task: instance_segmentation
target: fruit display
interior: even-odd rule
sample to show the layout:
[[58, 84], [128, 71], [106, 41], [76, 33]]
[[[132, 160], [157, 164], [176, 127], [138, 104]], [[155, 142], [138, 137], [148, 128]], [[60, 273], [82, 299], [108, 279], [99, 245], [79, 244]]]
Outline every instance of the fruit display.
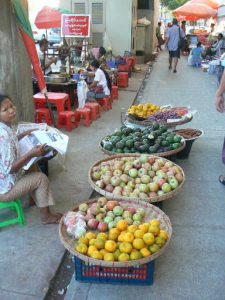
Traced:
[[101, 141], [100, 145], [103, 149], [115, 154], [120, 153], [139, 153], [154, 154], [158, 154], [162, 156], [166, 155], [165, 151], [166, 152], [180, 149], [181, 150], [185, 147], [185, 142], [182, 137], [175, 133], [168, 130], [167, 127], [158, 123], [154, 122], [151, 127], [148, 127], [144, 129], [136, 128], [131, 128], [123, 126], [118, 130], [111, 135], [107, 136]]
[[187, 129], [180, 129], [175, 131], [175, 133], [179, 134], [181, 136], [186, 140], [190, 140], [199, 138], [203, 133], [201, 130], [189, 128]]
[[175, 195], [175, 192], [179, 191], [184, 182], [184, 175], [183, 171], [179, 166], [164, 158], [144, 154], [140, 155], [128, 155], [117, 155], [97, 162], [89, 169], [89, 181], [92, 187], [101, 194], [102, 194], [115, 199], [122, 199], [143, 200], [149, 202], [161, 201], [169, 198]]
[[132, 106], [128, 109], [128, 114], [133, 116], [137, 118], [142, 118], [146, 119], [147, 118], [153, 114], [160, 110], [160, 107], [155, 105], [151, 103], [147, 103], [145, 104], [134, 105]]
[[114, 201], [101, 198], [93, 199], [81, 204], [79, 207], [69, 213], [83, 213], [87, 215], [89, 209], [95, 210], [100, 201], [102, 208], [107, 209], [107, 205], [112, 209], [107, 211], [108, 213], [113, 211], [116, 206], [123, 207], [124, 213], [127, 212], [134, 216], [138, 214], [140, 215], [141, 221], [131, 224], [127, 219], [118, 220], [115, 226], [105, 231], [99, 231], [98, 228], [91, 228], [78, 239], [74, 240], [70, 235], [68, 236], [67, 228], [65, 222], [65, 216], [60, 223], [60, 238], [66, 248], [75, 255], [84, 260], [92, 259], [94, 264], [109, 265], [112, 263], [116, 266], [121, 266], [125, 262], [131, 265], [138, 265], [153, 260], [161, 254], [162, 254], [169, 242], [172, 234], [172, 227], [168, 216], [158, 208], [148, 203], [142, 202], [120, 201], [116, 203], [111, 203]]

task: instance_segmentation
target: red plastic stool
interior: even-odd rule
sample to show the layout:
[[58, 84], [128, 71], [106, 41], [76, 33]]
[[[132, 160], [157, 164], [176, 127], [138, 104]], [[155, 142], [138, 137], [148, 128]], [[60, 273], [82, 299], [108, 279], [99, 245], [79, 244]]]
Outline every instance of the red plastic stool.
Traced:
[[51, 117], [49, 109], [45, 108], [38, 108], [40, 109], [35, 109], [35, 123], [42, 123], [43, 121], [47, 123], [49, 125], [51, 125], [52, 124], [51, 119]]
[[128, 87], [128, 73], [126, 72], [119, 72], [118, 75], [118, 87], [124, 87], [124, 88]]
[[97, 120], [95, 119], [100, 118], [100, 106], [99, 104], [94, 102], [89, 102], [91, 103], [87, 103], [86, 102], [85, 107], [90, 109], [91, 111], [91, 116], [92, 120]]
[[110, 97], [106, 98], [98, 99], [98, 104], [99, 102], [100, 106], [102, 106], [105, 111], [111, 110], [112, 108], [112, 102]]
[[88, 108], [77, 108], [75, 112], [75, 127], [78, 127], [79, 123], [80, 123], [81, 119], [84, 119], [84, 125], [88, 127], [89, 127], [92, 121], [91, 120], [91, 110]]
[[73, 127], [73, 122], [75, 122], [75, 113], [72, 111], [62, 111], [64, 112], [60, 112], [58, 116], [58, 128], [62, 128], [62, 127], [66, 126], [66, 130], [68, 131], [72, 131]]
[[111, 98], [114, 99], [118, 99], [119, 97], [118, 90], [118, 86], [112, 86], [111, 94]]

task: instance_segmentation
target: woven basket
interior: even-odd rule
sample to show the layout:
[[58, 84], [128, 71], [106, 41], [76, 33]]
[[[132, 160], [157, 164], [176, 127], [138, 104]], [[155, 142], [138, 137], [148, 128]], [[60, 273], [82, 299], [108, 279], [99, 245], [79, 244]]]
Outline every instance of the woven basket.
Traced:
[[[131, 115], [126, 114], [125, 119], [126, 122], [132, 123], [136, 125], [143, 126], [151, 126], [154, 121], [148, 120], [142, 120], [144, 121], [137, 120], [133, 117], [129, 116]], [[165, 122], [161, 122], [163, 123], [157, 122], [168, 127], [169, 128], [174, 127], [176, 126], [185, 124], [189, 122], [194, 118], [192, 117], [187, 117], [179, 121], [167, 123]]]
[[[143, 199], [138, 198], [131, 198], [123, 196], [117, 196], [102, 189], [97, 186], [96, 186], [91, 177], [91, 175], [93, 167], [97, 166], [104, 162], [124, 157], [132, 157], [136, 158], [140, 157], [141, 154], [119, 154], [117, 155], [113, 155], [107, 158], [105, 158], [96, 162], [90, 167], [88, 176], [89, 178], [89, 182], [93, 189], [97, 191], [100, 194], [106, 197], [107, 198], [118, 200], [134, 201], [138, 201]], [[180, 191], [184, 184], [185, 178], [185, 176], [183, 170], [179, 166], [174, 163], [173, 164], [173, 165], [178, 167], [181, 171], [183, 176], [183, 180], [180, 184], [176, 189], [161, 196], [149, 197], [142, 200], [151, 203], [156, 202], [157, 202], [169, 199], [176, 196]], [[148, 155], [156, 158], [160, 158], [160, 157], [152, 155]], [[168, 160], [162, 157], [163, 160], [168, 161], [170, 160]]]
[[[178, 153], [184, 149], [186, 145], [186, 143], [185, 139], [182, 138], [182, 146], [179, 148], [175, 150], [168, 151], [159, 153], [155, 153], [151, 154], [147, 153], [143, 153], [143, 154], [154, 155], [161, 157], [166, 157], [177, 154]], [[112, 155], [116, 155], [117, 153], [110, 151], [106, 150], [102, 145], [102, 140], [99, 144], [99, 149], [100, 147], [101, 151], [110, 156]], [[126, 154], [132, 154], [130, 153], [123, 153]]]
[[[141, 259], [128, 261], [124, 262], [116, 262], [118, 261], [113, 262], [101, 260], [94, 259], [80, 253], [75, 250], [76, 245], [77, 241], [73, 239], [68, 235], [66, 231], [66, 227], [63, 222], [63, 217], [59, 224], [59, 236], [62, 243], [67, 250], [72, 254], [76, 256], [80, 259], [86, 262], [86, 263], [100, 266], [113, 267], [126, 267], [135, 266], [148, 263], [149, 262], [156, 259], [158, 257], [164, 252], [169, 243], [172, 233], [172, 227], [169, 218], [165, 213], [155, 206], [151, 204], [140, 201], [135, 202], [131, 201], [123, 201], [123, 204], [131, 205], [136, 208], [144, 208], [145, 212], [145, 217], [142, 223], [147, 222], [153, 219], [158, 219], [160, 222], [160, 228], [168, 232], [168, 239], [165, 245], [156, 253], [150, 256]], [[86, 203], [90, 204], [96, 202], [97, 198], [93, 199], [89, 199]], [[71, 210], [78, 211], [78, 206]]]

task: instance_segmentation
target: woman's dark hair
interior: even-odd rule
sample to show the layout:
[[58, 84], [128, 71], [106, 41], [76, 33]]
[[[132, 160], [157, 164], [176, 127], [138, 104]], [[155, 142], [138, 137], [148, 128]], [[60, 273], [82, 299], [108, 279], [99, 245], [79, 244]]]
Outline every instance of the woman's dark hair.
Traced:
[[111, 93], [112, 86], [111, 81], [111, 80], [108, 73], [102, 68], [100, 68], [100, 67], [100, 63], [96, 60], [94, 60], [91, 62], [91, 66], [97, 69], [99, 68], [101, 69], [105, 75], [107, 83], [107, 85]]
[[43, 45], [48, 45], [48, 40], [44, 38], [39, 41], [39, 45], [40, 49]]
[[8, 95], [0, 94], [0, 108], [2, 103], [2, 102], [7, 99], [11, 100], [10, 99], [10, 97]]
[[201, 42], [198, 42], [197, 45], [197, 47], [200, 47], [201, 46]]
[[106, 51], [104, 47], [102, 45], [99, 49], [99, 55], [100, 57], [105, 55], [106, 53]]

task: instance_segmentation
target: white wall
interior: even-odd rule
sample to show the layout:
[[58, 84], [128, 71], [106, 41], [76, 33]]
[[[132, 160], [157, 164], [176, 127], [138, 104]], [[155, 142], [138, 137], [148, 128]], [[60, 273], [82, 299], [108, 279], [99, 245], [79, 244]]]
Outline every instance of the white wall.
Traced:
[[132, 0], [106, 0], [106, 31], [109, 37], [110, 41], [112, 45], [113, 55], [123, 55], [125, 50], [131, 51], [131, 30], [132, 24], [131, 26], [132, 18]]

